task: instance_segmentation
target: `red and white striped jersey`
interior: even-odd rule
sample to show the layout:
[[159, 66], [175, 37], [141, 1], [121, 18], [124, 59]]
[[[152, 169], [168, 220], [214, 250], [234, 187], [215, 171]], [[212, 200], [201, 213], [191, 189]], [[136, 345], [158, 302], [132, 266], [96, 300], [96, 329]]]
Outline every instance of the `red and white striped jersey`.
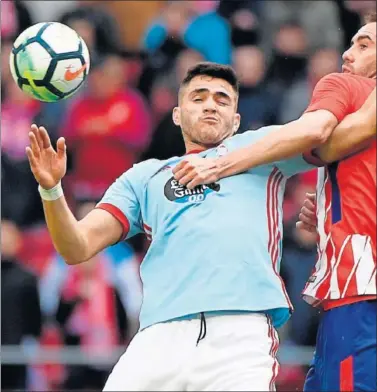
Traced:
[[[318, 247], [318, 259], [312, 274], [308, 281], [304, 290], [304, 299], [311, 304], [317, 305], [327, 300], [334, 300], [369, 295], [376, 295], [376, 175], [376, 150], [375, 145], [363, 155], [374, 156], [374, 169], [372, 163], [369, 168], [375, 171], [371, 175], [371, 181], [374, 175], [374, 186], [362, 190], [357, 188], [363, 183], [354, 184], [360, 179], [354, 179], [352, 175], [343, 177], [343, 185], [340, 178], [337, 182], [332, 178], [335, 167], [319, 168], [317, 190]], [[337, 166], [338, 176], [342, 170], [347, 173], [349, 165], [356, 164], [355, 171], [365, 164], [356, 154], [344, 168]], [[357, 177], [362, 177], [362, 173], [358, 173]], [[347, 195], [348, 188], [352, 191]]]
[[[317, 200], [318, 259], [314, 269], [303, 291], [303, 297], [309, 303], [315, 306], [320, 304], [327, 309], [345, 304], [376, 297], [376, 154], [376, 141], [369, 148], [338, 162], [333, 163], [324, 168], [318, 169]], [[322, 109], [330, 110], [337, 118], [340, 123], [347, 114], [359, 109], [376, 84], [376, 81], [347, 74], [331, 74], [324, 83], [320, 82], [313, 94], [313, 99], [307, 111]]]

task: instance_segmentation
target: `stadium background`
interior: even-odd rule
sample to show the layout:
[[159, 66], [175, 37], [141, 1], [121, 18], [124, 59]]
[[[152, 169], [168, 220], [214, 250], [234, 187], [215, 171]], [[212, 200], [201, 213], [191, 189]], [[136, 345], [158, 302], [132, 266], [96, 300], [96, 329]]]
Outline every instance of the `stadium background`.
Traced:
[[[109, 370], [137, 328], [137, 314], [140, 303], [140, 288], [135, 267], [148, 247], [148, 240], [140, 236], [108, 253], [102, 254], [85, 267], [66, 268], [54, 252], [44, 222], [40, 199], [24, 153], [30, 124], [35, 122], [46, 126], [53, 140], [65, 135], [69, 152], [68, 173], [63, 183], [68, 201], [78, 217], [90, 210], [113, 180], [135, 162], [149, 158], [164, 158], [185, 153], [179, 128], [173, 125], [170, 114], [176, 102], [177, 88], [188, 67], [202, 60], [233, 64], [241, 82], [239, 110], [242, 117], [241, 131], [272, 124], [280, 124], [297, 118], [308, 104], [314, 85], [323, 75], [339, 71], [342, 53], [361, 24], [363, 14], [375, 8], [375, 1], [265, 1], [243, 0], [143, 1], [71, 1], [1, 1], [1, 110], [1, 197], [2, 219], [1, 351], [2, 389], [54, 390], [69, 389], [100, 389]], [[76, 29], [89, 45], [92, 61], [91, 71], [85, 87], [73, 99], [55, 104], [44, 104], [30, 99], [20, 91], [11, 78], [8, 63], [9, 52], [14, 38], [28, 26], [41, 21], [61, 21]], [[294, 224], [306, 192], [315, 189], [316, 175], [315, 171], [289, 179], [284, 206], [284, 253], [281, 271], [296, 310], [288, 324], [280, 330], [281, 345], [280, 358], [282, 364], [277, 390], [301, 390], [307, 366], [312, 354], [320, 312], [311, 308], [300, 299], [300, 292], [315, 260], [315, 235], [296, 231]], [[116, 279], [104, 279], [110, 272]]]

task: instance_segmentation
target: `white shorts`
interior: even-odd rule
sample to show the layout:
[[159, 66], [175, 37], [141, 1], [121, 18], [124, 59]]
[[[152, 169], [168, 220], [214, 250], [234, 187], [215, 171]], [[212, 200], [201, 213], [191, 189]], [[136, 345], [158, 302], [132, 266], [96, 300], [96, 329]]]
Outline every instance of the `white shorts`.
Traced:
[[[168, 322], [154, 325], [136, 334], [125, 353], [120, 357], [108, 379], [103, 391], [275, 391], [275, 382], [279, 367], [276, 356], [279, 345], [278, 335], [267, 316], [256, 313], [205, 316], [205, 327], [200, 317], [192, 319]], [[199, 335], [201, 340], [197, 342]]]

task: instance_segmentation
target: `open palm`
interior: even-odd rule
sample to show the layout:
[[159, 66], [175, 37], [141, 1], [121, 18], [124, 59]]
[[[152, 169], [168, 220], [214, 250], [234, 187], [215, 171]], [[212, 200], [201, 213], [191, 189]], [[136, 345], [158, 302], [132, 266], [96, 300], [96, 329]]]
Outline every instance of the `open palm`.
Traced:
[[46, 130], [44, 127], [38, 127], [33, 124], [29, 133], [30, 146], [26, 147], [26, 153], [28, 157], [31, 169], [35, 178], [42, 188], [46, 189], [50, 189], [57, 185], [64, 176], [66, 172], [66, 166], [67, 162], [66, 153], [66, 147], [64, 138], [59, 138], [57, 142], [56, 152], [52, 146], [50, 139]]

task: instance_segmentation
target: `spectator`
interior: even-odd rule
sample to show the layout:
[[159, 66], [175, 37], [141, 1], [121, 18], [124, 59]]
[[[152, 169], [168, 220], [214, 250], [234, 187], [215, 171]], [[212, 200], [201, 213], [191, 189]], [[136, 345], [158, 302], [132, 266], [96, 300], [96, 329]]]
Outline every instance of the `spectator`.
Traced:
[[311, 52], [322, 47], [330, 47], [338, 50], [342, 50], [342, 31], [340, 27], [339, 11], [335, 2], [327, 0], [321, 1], [310, 0], [304, 1], [281, 0], [279, 1], [270, 1], [264, 2], [263, 13], [263, 38], [265, 45], [265, 49], [269, 51], [273, 43], [273, 37], [275, 37], [280, 26], [294, 20], [303, 27], [308, 43], [308, 47]]
[[[9, 220], [2, 219], [1, 224], [1, 248], [2, 252], [1, 267], [1, 345], [18, 345], [21, 347], [40, 337], [42, 321], [38, 290], [38, 285], [36, 277], [29, 271], [20, 265], [16, 256], [21, 246], [22, 241], [21, 232], [15, 223]], [[27, 369], [26, 365], [13, 365], [1, 364], [1, 390], [8, 390], [13, 389], [22, 390], [27, 390]]]
[[[77, 266], [69, 266], [56, 254], [42, 277], [41, 284], [41, 298], [43, 311], [46, 317], [52, 322], [56, 322], [60, 327], [65, 345], [80, 346], [84, 352], [90, 355], [94, 355], [98, 358], [108, 355], [117, 345], [128, 344], [138, 328], [138, 319], [141, 302], [141, 284], [138, 270], [139, 264], [131, 247], [124, 243], [119, 243], [86, 262]], [[66, 379], [63, 386], [64, 389], [102, 389], [110, 370], [105, 367], [89, 365], [83, 366], [68, 366]], [[82, 218], [94, 207], [95, 203], [87, 201], [79, 203], [77, 211], [78, 219]]]
[[260, 30], [261, 19], [260, 19], [263, 7], [263, 2], [256, 0], [235, 0], [231, 1], [225, 0], [221, 0], [218, 9], [218, 14], [230, 22], [232, 42], [234, 47], [249, 45], [259, 45], [261, 38], [261, 28]]
[[146, 31], [142, 43], [143, 48], [149, 55], [145, 70], [142, 78], [140, 87], [144, 94], [149, 98], [150, 88], [154, 81], [164, 70], [172, 68], [175, 60], [179, 53], [186, 48], [192, 49], [200, 53], [206, 61], [212, 61], [227, 64], [231, 64], [231, 33], [229, 25], [226, 20], [219, 15], [215, 10], [204, 12], [197, 6], [197, 2], [193, 1], [169, 1], [160, 18], [152, 23]]
[[39, 113], [41, 106], [40, 102], [33, 99], [24, 93], [14, 82], [9, 71], [8, 60], [12, 45], [11, 41], [5, 40], [3, 44], [1, 56], [2, 64], [2, 88], [5, 92], [2, 103], [1, 127], [2, 131], [1, 139], [2, 143], [1, 166], [1, 185], [2, 211], [3, 215], [13, 220], [20, 226], [31, 226], [43, 220], [43, 212], [35, 181], [30, 170], [27, 158], [25, 152], [25, 147], [29, 144], [28, 133], [30, 128], [30, 124], [34, 122], [35, 116]]
[[307, 61], [308, 48], [307, 45], [307, 38], [304, 29], [296, 21], [291, 21], [281, 25], [274, 38], [273, 47], [273, 57], [268, 72], [268, 77], [277, 94], [281, 93], [295, 81], [305, 76]]
[[278, 100], [275, 94], [270, 91], [268, 86], [265, 82], [265, 73], [266, 67], [264, 54], [261, 49], [255, 46], [240, 46], [234, 50], [234, 67], [238, 75], [240, 83], [239, 108], [239, 112], [241, 115], [240, 133], [250, 129], [256, 129], [263, 126], [276, 124], [276, 115], [278, 108]]
[[1, 16], [2, 14], [1, 23], [1, 34], [2, 40], [5, 39], [13, 40], [24, 30], [33, 24], [33, 20], [29, 11], [27, 7], [22, 2], [18, 0], [12, 1], [5, 1], [1, 2]]
[[278, 123], [284, 123], [289, 122], [299, 117], [304, 111], [309, 103], [310, 98], [313, 90], [318, 81], [323, 77], [331, 73], [340, 71], [341, 61], [341, 55], [337, 50], [330, 48], [324, 48], [316, 51], [310, 56], [306, 73], [299, 79], [293, 82], [283, 94], [282, 101], [278, 118]]
[[152, 101], [155, 113], [157, 108], [161, 108], [161, 104], [164, 94], [168, 95], [168, 99], [163, 108], [164, 111], [159, 121], [153, 134], [151, 142], [148, 148], [142, 156], [141, 161], [152, 158], [159, 159], [167, 159], [173, 156], [180, 156], [185, 154], [185, 149], [181, 129], [174, 124], [172, 120], [172, 110], [176, 103], [177, 92], [180, 84], [190, 67], [203, 60], [202, 56], [199, 53], [187, 48], [178, 55], [174, 68], [168, 71], [155, 85], [152, 91]]
[[93, 6], [89, 3], [83, 2], [82, 7], [71, 10], [62, 15], [60, 19], [61, 23], [68, 25], [76, 31], [85, 41], [91, 53], [109, 53], [116, 52], [122, 49], [120, 33], [118, 26], [112, 16], [104, 10]]
[[141, 94], [137, 91], [127, 86], [127, 75], [121, 58], [116, 55], [99, 55], [93, 64], [88, 79], [88, 88], [85, 95], [77, 100], [72, 106], [62, 132], [66, 139], [72, 153], [73, 168], [70, 176], [69, 186], [75, 195], [80, 195], [81, 198], [98, 198], [117, 177], [133, 165], [149, 142], [151, 127], [150, 112]]
[[215, 12], [206, 12], [199, 14], [195, 6], [195, 2], [185, 1], [182, 2], [170, 1], [167, 6], [162, 18], [151, 25], [144, 38], [144, 47], [151, 52], [155, 51], [162, 46], [168, 37], [179, 40], [186, 46], [198, 51], [203, 54], [205, 60], [210, 61], [227, 64], [231, 63], [231, 43], [230, 30], [226, 20], [221, 17]]
[[13, 1], [5, 1], [1, 2], [1, 41], [2, 45], [1, 62], [1, 68], [2, 72], [1, 81], [1, 101], [3, 102], [7, 95], [7, 91], [8, 83], [13, 83], [10, 71], [9, 62], [9, 58], [10, 52], [13, 42], [21, 32], [33, 24], [33, 21], [28, 10], [23, 3], [18, 0]]
[[204, 60], [203, 56], [200, 53], [190, 49], [185, 49], [177, 56], [176, 60], [171, 68], [165, 70], [154, 83], [151, 90], [150, 99], [151, 106], [154, 119], [155, 122], [159, 122], [164, 115], [168, 113], [171, 114], [172, 108], [176, 105], [177, 95], [180, 83], [189, 68], [199, 62]]
[[366, 0], [335, 0], [339, 10], [339, 17], [341, 25], [341, 29], [343, 32], [343, 42], [342, 51], [349, 47], [352, 38], [357, 30], [361, 27], [363, 18], [369, 11], [376, 10], [376, 4], [374, 1]]

